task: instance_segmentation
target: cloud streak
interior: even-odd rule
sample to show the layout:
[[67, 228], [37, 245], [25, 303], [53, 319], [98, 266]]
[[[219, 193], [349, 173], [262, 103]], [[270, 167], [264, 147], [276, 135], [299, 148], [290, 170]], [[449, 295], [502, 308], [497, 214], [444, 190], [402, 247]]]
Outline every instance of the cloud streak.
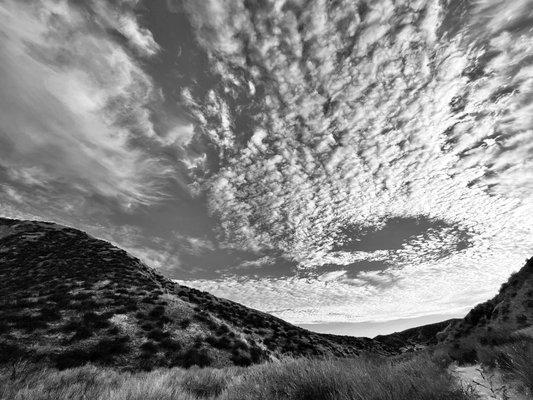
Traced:
[[[137, 61], [106, 32], [112, 28], [122, 33], [135, 51], [147, 56], [155, 54], [158, 48], [149, 32], [138, 26], [130, 11], [123, 14], [107, 6], [107, 2], [95, 2], [93, 9], [99, 16], [92, 21], [81, 9], [66, 1], [24, 2], [6, 1], [0, 7], [2, 37], [0, 47], [2, 61], [1, 65], [0, 100], [3, 115], [0, 122], [1, 164], [8, 169], [10, 177], [27, 186], [53, 186], [59, 182], [69, 182], [73, 190], [86, 195], [96, 194], [116, 199], [126, 207], [138, 204], [148, 204], [158, 200], [164, 194], [158, 189], [163, 179], [168, 178], [173, 169], [161, 159], [154, 157], [132, 144], [133, 140], [157, 141], [150, 115], [150, 106], [158, 100], [150, 77], [142, 70]], [[128, 2], [121, 2], [125, 9]]]

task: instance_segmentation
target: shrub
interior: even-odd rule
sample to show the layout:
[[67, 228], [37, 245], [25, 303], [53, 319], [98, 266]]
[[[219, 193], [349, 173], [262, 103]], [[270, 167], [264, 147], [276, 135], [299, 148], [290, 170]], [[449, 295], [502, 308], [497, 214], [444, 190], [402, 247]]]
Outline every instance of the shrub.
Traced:
[[181, 344], [177, 341], [170, 338], [164, 338], [164, 339], [160, 341], [160, 343], [161, 347], [171, 351], [179, 351], [181, 348]]
[[180, 355], [176, 361], [176, 364], [185, 368], [188, 368], [195, 365], [200, 367], [204, 367], [208, 366], [213, 362], [206, 349], [200, 349], [193, 347], [188, 350], [184, 353]]
[[151, 353], [155, 353], [158, 351], [158, 347], [155, 343], [151, 341], [146, 341], [148, 342], [144, 342], [140, 347], [143, 352]]
[[222, 335], [226, 334], [230, 331], [229, 327], [225, 324], [220, 324], [216, 330], [216, 334], [218, 335]]
[[76, 330], [71, 340], [73, 341], [86, 339], [92, 336], [95, 333], [85, 325], [80, 325]]
[[165, 315], [163, 315], [159, 318], [158, 323], [163, 324], [167, 324], [172, 322], [172, 319], [169, 317]]
[[105, 328], [110, 326], [110, 322], [108, 320], [108, 315], [106, 314], [98, 314], [92, 311], [90, 311], [83, 314], [82, 318], [85, 325], [91, 326], [97, 329], [101, 328]]
[[472, 340], [459, 340], [452, 345], [449, 350], [449, 354], [451, 358], [459, 363], [460, 365], [465, 364], [471, 364], [476, 362], [477, 354], [477, 347], [476, 343]]
[[142, 303], [151, 304], [155, 304], [155, 302], [157, 298], [153, 298], [152, 296], [145, 296], [141, 301]]
[[35, 330], [48, 328], [47, 322], [43, 320], [40, 316], [34, 316], [25, 314], [21, 314], [23, 315], [11, 316], [11, 321], [15, 323], [15, 327], [24, 331], [31, 332]]
[[262, 349], [255, 345], [251, 347], [250, 352], [250, 356], [253, 363], [257, 363], [263, 360], [265, 356], [265, 355]]
[[231, 358], [230, 358], [233, 363], [238, 366], [245, 366], [243, 367], [249, 366], [253, 363], [251, 358], [250, 355], [240, 350], [235, 350], [232, 354]]
[[119, 336], [111, 338], [104, 338], [94, 345], [90, 352], [90, 361], [100, 361], [107, 362], [111, 361], [114, 356], [125, 353], [128, 351], [127, 343], [130, 339], [126, 336]]
[[86, 364], [89, 360], [89, 354], [87, 351], [80, 349], [73, 349], [60, 353], [55, 356], [55, 367], [61, 370], [64, 369], [77, 367]]
[[157, 328], [156, 328], [148, 332], [147, 337], [154, 340], [159, 341], [160, 341], [166, 338], [170, 337], [170, 333], [166, 331], [163, 331]]
[[41, 314], [42, 319], [48, 321], [56, 321], [60, 319], [61, 318], [61, 314], [58, 309], [49, 307], [43, 307], [40, 312]]
[[141, 325], [141, 329], [145, 331], [150, 331], [155, 328], [154, 327], [151, 323], [147, 322], [148, 323], [145, 323]]
[[120, 328], [116, 326], [112, 326], [105, 332], [109, 335], [113, 335], [112, 336], [118, 335], [121, 331]]
[[229, 341], [225, 343], [224, 344], [224, 339], [228, 340], [228, 338], [222, 337], [217, 337], [213, 335], [206, 337], [205, 341], [212, 346], [216, 348], [222, 349], [225, 348], [231, 348], [231, 342]]
[[179, 324], [181, 329], [185, 329], [188, 328], [191, 322], [189, 319], [185, 319], [181, 320]]
[[129, 303], [124, 306], [125, 311], [129, 312], [133, 312], [138, 310], [138, 306], [134, 303]]
[[3, 363], [9, 361], [17, 360], [27, 355], [27, 350], [15, 343], [10, 343], [0, 342], [0, 363]]
[[160, 305], [159, 305], [155, 307], [149, 312], [148, 316], [153, 319], [158, 319], [163, 315], [165, 311], [165, 307]]

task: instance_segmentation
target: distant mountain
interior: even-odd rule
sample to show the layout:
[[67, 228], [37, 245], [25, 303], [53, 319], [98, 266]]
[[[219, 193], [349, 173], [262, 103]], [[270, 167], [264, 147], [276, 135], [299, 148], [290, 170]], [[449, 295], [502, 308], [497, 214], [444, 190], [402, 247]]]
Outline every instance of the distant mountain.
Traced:
[[65, 368], [89, 362], [135, 370], [164, 366], [204, 366], [247, 365], [283, 355], [324, 355], [347, 356], [366, 351], [388, 354], [391, 350], [385, 342], [370, 339], [318, 334], [299, 328], [273, 316], [209, 294], [177, 284], [163, 277], [134, 257], [107, 242], [93, 238], [80, 231], [46, 222], [12, 220], [0, 218], [0, 337], [0, 361], [12, 361], [20, 358], [35, 360]]

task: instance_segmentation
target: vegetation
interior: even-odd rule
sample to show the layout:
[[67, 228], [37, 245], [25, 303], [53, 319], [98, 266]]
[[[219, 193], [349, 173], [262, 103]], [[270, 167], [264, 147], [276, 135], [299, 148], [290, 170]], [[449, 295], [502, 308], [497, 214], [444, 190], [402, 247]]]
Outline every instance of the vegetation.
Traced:
[[317, 334], [294, 326], [275, 317], [170, 281], [125, 252], [104, 241], [94, 239], [82, 232], [49, 223], [0, 219], [0, 226], [8, 228], [0, 239], [2, 261], [0, 268], [0, 346], [12, 349], [0, 355], [0, 362], [12, 362], [21, 358], [63, 368], [80, 366], [86, 363], [137, 370], [179, 366], [246, 366], [264, 361], [272, 357], [293, 356], [354, 356], [362, 351], [374, 350], [383, 354], [390, 353], [386, 344], [369, 339]]
[[490, 330], [483, 333], [479, 332], [473, 335], [445, 344], [438, 345], [434, 350], [435, 358], [445, 364], [456, 363], [460, 365], [468, 365], [479, 364], [486, 370], [501, 373], [504, 381], [517, 385], [521, 391], [527, 393], [533, 397], [533, 337], [518, 333], [514, 333], [507, 330]]
[[533, 394], [533, 340], [524, 336], [533, 321], [533, 259], [507, 282], [496, 297], [474, 308], [463, 320], [447, 321], [372, 339], [320, 334], [304, 330], [272, 316], [167, 280], [122, 250], [78, 231], [49, 224], [0, 219], [0, 223], [11, 227], [12, 234], [0, 238], [2, 261], [0, 268], [0, 370], [0, 399], [130, 399], [185, 400], [189, 399], [250, 400], [260, 399], [335, 400], [352, 399], [359, 400], [470, 400], [476, 398], [470, 388], [460, 387], [449, 373], [451, 363], [480, 363], [489, 368], [495, 368]]
[[476, 349], [476, 355], [477, 361], [489, 368], [496, 368], [504, 372], [504, 376], [509, 380], [516, 381], [520, 383], [523, 389], [533, 396], [533, 338], [525, 336], [515, 336], [508, 339], [504, 344], [490, 345], [478, 345]]
[[0, 400], [35, 400], [44, 399], [65, 400], [69, 399], [106, 400], [128, 399], [133, 400], [191, 400], [195, 399], [230, 400], [345, 400], [471, 400], [476, 399], [470, 389], [457, 386], [445, 367], [436, 363], [426, 354], [419, 354], [395, 360], [363, 357], [348, 359], [286, 359], [245, 368], [233, 367], [222, 369], [207, 368], [203, 369], [194, 368], [187, 370], [179, 368], [159, 369], [149, 372], [128, 373], [91, 365], [62, 371], [51, 369], [38, 369], [27, 364], [20, 364], [0, 371]]
[[469, 340], [486, 336], [491, 336], [493, 331], [497, 332], [505, 329], [507, 333], [517, 331], [533, 324], [533, 257], [525, 262], [527, 263], [519, 271], [511, 275], [507, 282], [503, 284], [495, 297], [474, 307], [466, 316], [452, 327], [446, 335], [448, 341]]

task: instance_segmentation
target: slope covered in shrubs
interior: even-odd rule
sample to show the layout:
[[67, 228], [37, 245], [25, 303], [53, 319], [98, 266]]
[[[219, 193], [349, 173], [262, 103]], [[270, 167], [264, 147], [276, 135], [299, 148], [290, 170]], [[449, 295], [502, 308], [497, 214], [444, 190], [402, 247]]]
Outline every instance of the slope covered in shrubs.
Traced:
[[43, 222], [0, 219], [0, 340], [0, 362], [27, 359], [44, 362], [62, 369], [90, 363], [126, 368], [132, 370], [148, 370], [156, 367], [225, 366], [230, 365], [245, 366], [281, 356], [346, 356], [358, 354], [362, 351], [387, 352], [387, 346], [370, 339], [317, 334], [294, 326], [270, 315], [194, 289], [179, 285], [163, 277], [131, 255], [107, 242], [93, 238], [77, 230]]
[[479, 337], [509, 334], [522, 330], [526, 330], [533, 325], [533, 257], [525, 262], [527, 263], [520, 270], [512, 275], [501, 287], [498, 294], [493, 298], [474, 307], [464, 318], [453, 325], [441, 335], [441, 340], [452, 341], [469, 337]]

